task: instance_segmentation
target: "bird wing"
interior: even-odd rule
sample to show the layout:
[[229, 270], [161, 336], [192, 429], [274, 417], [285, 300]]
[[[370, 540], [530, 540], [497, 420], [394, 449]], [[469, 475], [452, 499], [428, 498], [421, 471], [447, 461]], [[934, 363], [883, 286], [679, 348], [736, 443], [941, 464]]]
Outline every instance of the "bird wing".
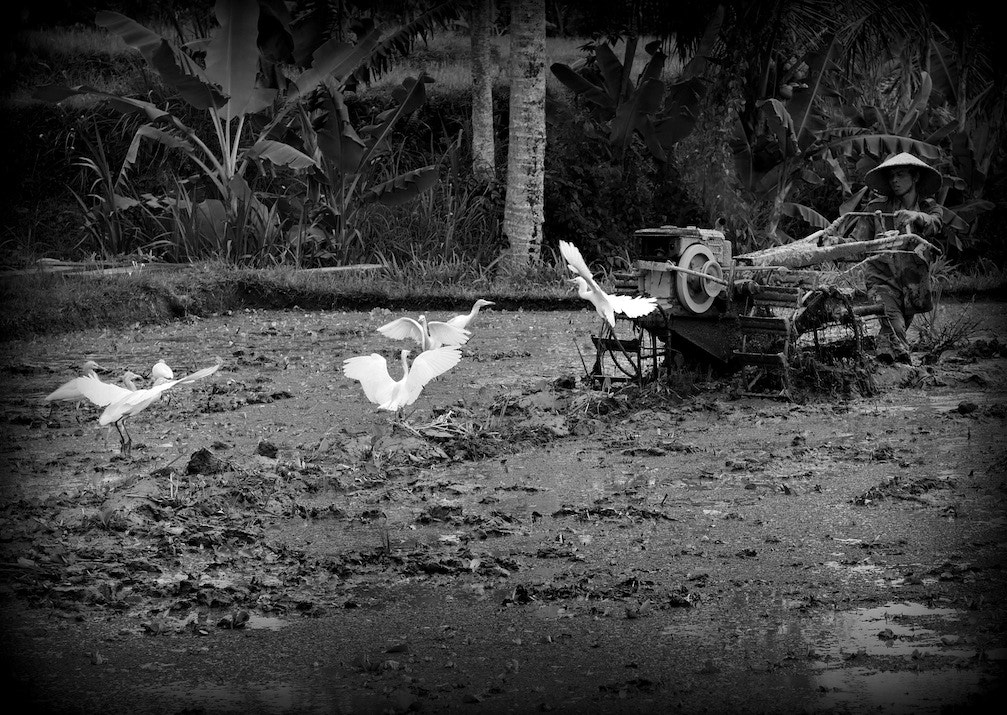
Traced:
[[347, 377], [358, 381], [361, 385], [365, 395], [369, 401], [379, 405], [388, 401], [391, 397], [395, 384], [388, 371], [387, 363], [384, 357], [375, 353], [365, 356], [360, 356], [347, 359], [343, 361], [343, 374]]
[[160, 384], [151, 389], [167, 390], [176, 385], [184, 384], [188, 384], [211, 375], [220, 369], [221, 363], [216, 364], [192, 373], [184, 377]]
[[140, 412], [156, 400], [161, 395], [163, 384], [154, 387], [130, 392], [119, 399], [107, 405], [99, 418], [99, 424], [103, 426], [114, 423], [127, 416]]
[[115, 402], [132, 393], [132, 391], [124, 387], [102, 381], [96, 377], [80, 378], [80, 391], [81, 395], [92, 403], [101, 407], [105, 407]]
[[424, 386], [433, 379], [454, 367], [461, 359], [461, 352], [457, 347], [449, 346], [442, 347], [422, 352], [413, 362], [406, 379], [406, 383], [411, 394], [414, 390], [417, 396]]
[[120, 399], [113, 402], [106, 407], [99, 419], [99, 424], [104, 425], [116, 422], [123, 417], [139, 413], [159, 398], [162, 393], [177, 385], [189, 384], [212, 374], [218, 370], [222, 364], [218, 363], [212, 366], [199, 370], [184, 377], [169, 381], [163, 382], [142, 390], [130, 391]]
[[457, 365], [461, 358], [461, 352], [457, 347], [445, 346], [424, 351], [414, 360], [402, 384], [402, 388], [395, 397], [395, 402], [382, 405], [383, 409], [396, 409], [413, 403], [419, 396], [424, 386], [433, 379]]
[[77, 400], [83, 399], [84, 397], [81, 391], [81, 382], [87, 378], [82, 377], [76, 377], [64, 383], [44, 398], [45, 401], [54, 401]]
[[377, 328], [378, 332], [392, 339], [410, 339], [422, 345], [424, 338], [424, 332], [422, 327], [417, 321], [407, 317], [403, 317], [392, 321]]
[[590, 290], [594, 291], [602, 297], [606, 297], [607, 295], [595, 280], [591, 271], [578, 248], [571, 243], [561, 240], [559, 243], [562, 256], [567, 262], [569, 269], [583, 278]]
[[471, 338], [471, 332], [463, 328], [451, 324], [450, 322], [433, 321], [427, 323], [428, 331], [430, 336], [438, 345], [455, 346], [464, 344]]
[[578, 248], [571, 243], [560, 239], [559, 246], [561, 254], [566, 261], [570, 270], [581, 275], [590, 285], [595, 283], [592, 273]]
[[657, 298], [641, 296], [610, 295], [608, 298], [615, 312], [621, 313], [631, 318], [641, 317], [650, 313], [657, 308]]

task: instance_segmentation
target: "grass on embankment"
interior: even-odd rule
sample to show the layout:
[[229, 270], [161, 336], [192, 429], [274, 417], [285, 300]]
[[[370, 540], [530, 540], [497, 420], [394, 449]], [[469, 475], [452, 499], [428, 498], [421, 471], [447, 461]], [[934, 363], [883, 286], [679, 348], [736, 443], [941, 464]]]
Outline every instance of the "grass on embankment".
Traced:
[[382, 270], [353, 273], [320, 273], [283, 268], [263, 269], [241, 269], [211, 262], [173, 270], [140, 270], [130, 275], [89, 275], [37, 272], [3, 278], [0, 288], [0, 340], [22, 339], [96, 327], [118, 328], [138, 323], [145, 324], [165, 322], [191, 315], [203, 317], [216, 313], [246, 308], [322, 310], [368, 310], [379, 307], [405, 312], [467, 310], [478, 297], [494, 301], [500, 309], [581, 309], [586, 306], [565, 281], [553, 276], [551, 268], [535, 279], [499, 281], [479, 280], [467, 283], [425, 283], [400, 276], [394, 278]]
[[[523, 275], [492, 278], [488, 276], [439, 278], [426, 267], [421, 275], [383, 269], [363, 272], [322, 273], [285, 268], [245, 269], [218, 263], [204, 263], [181, 268], [140, 270], [130, 275], [79, 275], [39, 272], [7, 277], [0, 282], [0, 340], [4, 341], [92, 328], [120, 328], [134, 324], [162, 323], [192, 315], [201, 317], [246, 308], [320, 310], [370, 310], [378, 306], [405, 313], [467, 310], [477, 297], [492, 300], [503, 310], [580, 310], [589, 307], [575, 293], [555, 266], [542, 266]], [[967, 301], [973, 297], [997, 301], [1007, 299], [1007, 271], [994, 275], [973, 276], [956, 274], [943, 290], [942, 300]]]

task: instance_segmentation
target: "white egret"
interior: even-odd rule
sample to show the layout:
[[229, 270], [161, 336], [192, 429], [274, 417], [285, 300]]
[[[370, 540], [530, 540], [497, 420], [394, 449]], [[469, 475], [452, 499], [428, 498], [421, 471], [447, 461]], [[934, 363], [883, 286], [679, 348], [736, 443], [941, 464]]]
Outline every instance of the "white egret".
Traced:
[[465, 344], [471, 336], [471, 332], [442, 321], [427, 321], [425, 315], [420, 315], [418, 320], [406, 317], [400, 318], [378, 327], [377, 331], [392, 339], [410, 339], [418, 343], [421, 347], [421, 352], [438, 348], [442, 346], [459, 346]]
[[178, 385], [188, 384], [209, 376], [216, 372], [222, 366], [219, 362], [214, 365], [197, 371], [182, 378], [164, 381], [144, 389], [136, 390], [109, 404], [104, 410], [99, 419], [99, 425], [115, 424], [121, 440], [121, 451], [128, 455], [131, 449], [132, 440], [125, 427], [124, 420], [129, 417], [137, 414], [145, 409], [158, 399], [166, 391]]
[[559, 240], [560, 253], [566, 261], [570, 270], [578, 275], [569, 281], [578, 285], [578, 295], [593, 304], [597, 312], [611, 329], [615, 329], [615, 314], [621, 314], [631, 318], [643, 317], [657, 308], [657, 298], [640, 296], [608, 295], [595, 281], [579, 250], [571, 243]]
[[[163, 359], [159, 359], [152, 367], [149, 374], [152, 381], [152, 385], [157, 385], [163, 382], [174, 379], [174, 375], [173, 371], [166, 363]], [[171, 394], [169, 393], [166, 400], [167, 404], [171, 405]]]
[[457, 315], [445, 321], [449, 325], [463, 329], [468, 329], [482, 307], [495, 305], [494, 302], [482, 299], [476, 300], [469, 313]]
[[174, 375], [172, 369], [167, 365], [163, 359], [159, 359], [157, 363], [151, 368], [150, 375], [155, 385], [161, 382], [174, 379]]
[[398, 411], [416, 400], [427, 383], [457, 365], [461, 358], [461, 352], [457, 347], [443, 346], [421, 352], [413, 361], [411, 367], [408, 361], [409, 350], [401, 350], [403, 377], [396, 381], [390, 376], [385, 358], [377, 353], [346, 359], [343, 363], [343, 372], [346, 377], [359, 381], [368, 400], [383, 410]]

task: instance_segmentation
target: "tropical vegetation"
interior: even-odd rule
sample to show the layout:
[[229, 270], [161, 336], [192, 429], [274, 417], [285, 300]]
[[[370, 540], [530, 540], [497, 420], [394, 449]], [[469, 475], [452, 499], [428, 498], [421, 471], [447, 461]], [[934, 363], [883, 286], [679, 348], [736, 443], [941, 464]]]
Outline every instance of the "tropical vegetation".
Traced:
[[[186, 261], [210, 257], [244, 265], [322, 266], [375, 261], [391, 265], [437, 257], [501, 269], [509, 246], [530, 259], [549, 255], [558, 239], [576, 240], [593, 259], [624, 257], [633, 229], [660, 223], [721, 225], [741, 250], [783, 243], [823, 225], [864, 201], [863, 174], [892, 152], [910, 150], [940, 168], [946, 179], [940, 198], [950, 211], [944, 246], [950, 259], [975, 267], [1005, 254], [997, 226], [1004, 216], [1004, 74], [995, 72], [992, 36], [967, 9], [954, 15], [922, 3], [796, 1], [693, 3], [687, 11], [644, 3], [585, 3], [575, 8], [530, 0], [496, 3], [489, 36], [494, 109], [495, 164], [489, 181], [484, 151], [477, 171], [473, 101], [464, 79], [440, 93], [438, 75], [468, 71], [468, 25], [488, 3], [345, 3], [335, 16], [326, 5], [217, 0], [212, 12], [132, 19], [128, 2], [98, 13], [93, 24], [132, 49], [143, 62], [122, 61], [121, 73], [141, 76], [142, 83], [111, 90], [95, 82], [40, 82], [33, 97], [59, 106], [50, 117], [69, 164], [74, 215], [62, 214], [76, 240], [45, 244], [47, 252], [114, 257], [138, 253], [159, 260]], [[545, 34], [582, 33], [576, 53], [560, 58], [536, 45], [533, 56], [552, 61], [534, 87], [545, 113], [545, 139], [528, 143], [541, 151], [542, 180], [519, 197], [515, 185], [537, 162], [508, 166], [529, 123], [506, 94], [515, 89], [507, 59], [520, 9], [537, 10], [531, 45]], [[40, 227], [29, 220], [7, 245], [37, 241]], [[535, 209], [515, 223], [519, 207]]]

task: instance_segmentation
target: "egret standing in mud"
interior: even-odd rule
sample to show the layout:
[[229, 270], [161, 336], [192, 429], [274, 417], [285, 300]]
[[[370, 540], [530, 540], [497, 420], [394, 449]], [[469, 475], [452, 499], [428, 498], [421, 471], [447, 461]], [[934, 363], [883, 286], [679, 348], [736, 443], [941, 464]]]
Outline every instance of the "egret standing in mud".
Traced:
[[494, 302], [479, 298], [474, 304], [468, 313], [457, 315], [445, 321], [449, 325], [462, 329], [467, 330], [474, 320], [482, 307], [495, 305]]
[[442, 321], [427, 321], [425, 315], [420, 315], [418, 320], [406, 317], [400, 318], [378, 327], [377, 331], [389, 338], [396, 339], [410, 339], [418, 343], [421, 347], [421, 352], [435, 349], [443, 346], [459, 346], [465, 344], [472, 335], [469, 331]]
[[401, 359], [403, 374], [399, 380], [395, 380], [390, 376], [385, 358], [377, 353], [346, 359], [343, 363], [343, 375], [359, 382], [368, 400], [377, 405], [378, 409], [400, 412], [402, 408], [414, 403], [427, 383], [457, 365], [461, 358], [461, 352], [457, 347], [443, 346], [421, 352], [410, 365], [408, 361], [409, 350], [401, 350]]
[[185, 377], [177, 379], [164, 381], [145, 389], [137, 390], [126, 395], [106, 407], [99, 419], [99, 425], [114, 424], [120, 436], [122, 453], [128, 455], [131, 450], [132, 440], [125, 427], [124, 421], [129, 417], [137, 414], [145, 409], [158, 399], [166, 391], [178, 385], [188, 384], [209, 376], [216, 372], [221, 366], [219, 361], [217, 364], [195, 372]]
[[632, 318], [642, 317], [657, 309], [657, 301], [654, 297], [609, 295], [598, 285], [580, 252], [573, 244], [560, 239], [559, 246], [561, 254], [566, 261], [570, 270], [578, 275], [569, 281], [578, 285], [578, 296], [592, 303], [604, 322], [602, 329], [607, 325], [609, 330], [614, 333], [616, 313]]

